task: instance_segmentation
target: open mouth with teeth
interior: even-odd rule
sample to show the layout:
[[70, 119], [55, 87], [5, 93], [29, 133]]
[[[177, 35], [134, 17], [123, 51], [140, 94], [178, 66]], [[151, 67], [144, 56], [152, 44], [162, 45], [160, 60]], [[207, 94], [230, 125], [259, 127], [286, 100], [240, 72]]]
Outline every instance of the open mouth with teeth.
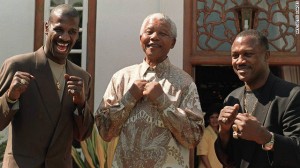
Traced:
[[58, 41], [57, 46], [57, 50], [60, 52], [66, 52], [68, 48], [68, 45], [70, 44], [66, 43], [59, 43]]

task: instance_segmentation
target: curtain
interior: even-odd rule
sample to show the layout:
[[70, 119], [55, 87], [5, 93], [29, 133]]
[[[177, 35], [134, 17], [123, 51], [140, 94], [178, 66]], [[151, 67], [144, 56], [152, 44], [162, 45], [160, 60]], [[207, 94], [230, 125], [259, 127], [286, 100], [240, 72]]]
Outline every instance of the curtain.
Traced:
[[300, 85], [300, 66], [282, 66], [283, 76], [283, 78], [287, 81]]

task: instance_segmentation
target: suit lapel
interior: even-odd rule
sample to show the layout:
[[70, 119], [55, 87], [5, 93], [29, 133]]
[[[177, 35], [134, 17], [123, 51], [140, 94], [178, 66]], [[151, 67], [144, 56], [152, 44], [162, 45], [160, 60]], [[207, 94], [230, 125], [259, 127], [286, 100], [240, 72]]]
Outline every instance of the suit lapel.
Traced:
[[[240, 167], [248, 167], [253, 155], [255, 149], [255, 145], [252, 143], [244, 140], [240, 140], [240, 150], [242, 150], [242, 159], [240, 165]], [[242, 90], [241, 88], [239, 95], [240, 105], [240, 112], [245, 113], [244, 105], [244, 101], [243, 101], [245, 97], [243, 96], [245, 96], [244, 91], [245, 93], [245, 89], [244, 86]]]
[[[272, 96], [272, 90], [274, 82], [274, 78], [272, 74], [271, 73], [266, 83], [263, 87], [261, 91], [258, 95], [255, 96], [259, 99], [258, 100], [257, 106], [255, 109], [252, 115], [256, 117], [258, 121], [262, 123], [263, 126], [270, 106], [272, 102], [270, 97]], [[243, 152], [243, 158], [247, 158], [241, 161], [241, 167], [248, 167], [252, 159], [255, 154], [255, 152], [257, 149], [257, 144], [253, 142], [246, 141], [241, 144], [246, 143], [248, 144], [241, 145], [245, 147]], [[243, 106], [242, 106], [243, 108], [245, 107]], [[244, 108], [243, 111], [245, 111]]]
[[269, 110], [270, 106], [272, 102], [272, 100], [271, 96], [273, 96], [272, 91], [275, 82], [274, 81], [275, 77], [271, 74], [270, 74], [268, 79], [266, 83], [262, 89], [262, 90], [258, 96], [258, 101], [259, 99], [258, 105], [255, 111], [255, 114], [252, 114], [263, 124], [264, 124], [266, 117], [267, 114]]
[[53, 75], [46, 57], [44, 53], [43, 48], [41, 48], [35, 52], [35, 58], [36, 62], [35, 63], [34, 70], [31, 72], [35, 78], [35, 81], [37, 85], [37, 87], [42, 99], [42, 101], [45, 107], [47, 115], [49, 119], [55, 128], [56, 125], [58, 116], [60, 112], [60, 103], [57, 91], [56, 90], [54, 83]]
[[[263, 124], [265, 122], [266, 116], [268, 112], [268, 110], [272, 101], [268, 101], [268, 102], [265, 103], [267, 104], [264, 104], [260, 102], [257, 105], [257, 107], [254, 114], [253, 114], [257, 119], [259, 122]], [[267, 100], [267, 98], [265, 97], [263, 98], [261, 98]]]
[[[65, 82], [65, 85], [62, 98], [61, 109], [61, 114], [59, 118], [58, 124], [57, 126], [58, 128], [62, 126], [63, 127], [68, 118], [67, 118], [71, 109], [75, 109], [75, 105], [73, 103], [72, 96], [69, 95], [68, 92], [67, 84]], [[66, 73], [71, 75], [73, 71], [72, 70], [70, 67], [70, 65], [67, 60], [66, 69]]]
[[[70, 123], [70, 116], [72, 117], [73, 114], [71, 114], [75, 109], [76, 108], [72, 100], [72, 98], [68, 93], [67, 84], [65, 84], [65, 85], [62, 98], [60, 113], [56, 128], [51, 142], [50, 147], [53, 146], [59, 137], [62, 136], [63, 132], [69, 125], [73, 125], [73, 123]], [[70, 75], [74, 75], [74, 71], [71, 64], [67, 61], [66, 66], [66, 73]]]

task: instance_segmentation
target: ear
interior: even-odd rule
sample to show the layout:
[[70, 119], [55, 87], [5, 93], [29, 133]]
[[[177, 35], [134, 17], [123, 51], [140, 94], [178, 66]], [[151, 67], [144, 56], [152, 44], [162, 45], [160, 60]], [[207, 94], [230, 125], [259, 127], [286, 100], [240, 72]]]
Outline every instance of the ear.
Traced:
[[49, 22], [47, 22], [49, 21], [45, 22], [44, 28], [46, 29], [44, 30], [46, 35], [48, 35], [49, 29]]
[[142, 35], [140, 35], [139, 38], [140, 45], [142, 45], [141, 39], [142, 37]]
[[172, 44], [171, 49], [173, 49], [176, 43], [176, 38], [173, 38], [173, 40]]

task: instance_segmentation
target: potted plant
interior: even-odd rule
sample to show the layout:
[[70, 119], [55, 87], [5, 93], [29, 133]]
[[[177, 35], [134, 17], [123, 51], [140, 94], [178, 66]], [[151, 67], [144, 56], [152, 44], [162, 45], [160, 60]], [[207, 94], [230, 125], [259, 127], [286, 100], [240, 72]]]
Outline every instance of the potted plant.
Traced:
[[94, 125], [91, 136], [85, 140], [80, 142], [81, 149], [76, 149], [73, 145], [72, 150], [72, 156], [74, 160], [78, 167], [83, 168], [108, 168], [112, 167], [112, 161], [114, 156], [114, 152], [118, 141], [118, 138], [116, 138], [110, 142], [107, 142], [103, 140], [99, 134], [97, 127]]

